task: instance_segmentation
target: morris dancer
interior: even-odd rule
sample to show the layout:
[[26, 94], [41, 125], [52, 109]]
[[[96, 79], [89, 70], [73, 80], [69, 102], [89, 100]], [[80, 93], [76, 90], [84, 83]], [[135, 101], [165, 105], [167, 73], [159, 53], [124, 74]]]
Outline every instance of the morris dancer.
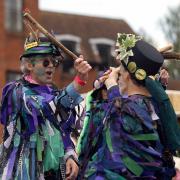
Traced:
[[[120, 67], [116, 68], [112, 68], [105, 73], [105, 77], [108, 73], [108, 78], [99, 78], [100, 84], [105, 84], [98, 89], [90, 93], [87, 98], [87, 113], [85, 119], [84, 125], [77, 147], [79, 155], [81, 167], [79, 178], [103, 180], [104, 179], [115, 180], [145, 179], [170, 180], [175, 174], [174, 162], [171, 155], [180, 147], [180, 129], [177, 123], [176, 115], [168, 97], [159, 81], [155, 80], [164, 60], [161, 54], [152, 46], [137, 36], [129, 34], [118, 34], [117, 43], [117, 59], [120, 63]], [[102, 92], [103, 88], [107, 88], [107, 100], [96, 100], [98, 93]], [[168, 75], [166, 71], [162, 70], [160, 74], [166, 80]]]
[[59, 64], [59, 57], [62, 55], [57, 47], [45, 37], [39, 37], [37, 41], [31, 36], [26, 39], [25, 46], [25, 50], [20, 59], [21, 69], [23, 76], [20, 80], [9, 83], [4, 87], [2, 97], [1, 122], [4, 126], [4, 133], [2, 147], [2, 152], [0, 158], [0, 176], [2, 180], [19, 179], [25, 180], [48, 179], [68, 179], [66, 180], [75, 179], [78, 173], [78, 161], [74, 146], [70, 138], [71, 128], [74, 125], [75, 115], [74, 107], [79, 104], [82, 100], [79, 92], [86, 83], [91, 66], [81, 56], [75, 60], [74, 67], [77, 72], [77, 74], [73, 82], [63, 89], [59, 91], [53, 84], [53, 79], [55, 71]]

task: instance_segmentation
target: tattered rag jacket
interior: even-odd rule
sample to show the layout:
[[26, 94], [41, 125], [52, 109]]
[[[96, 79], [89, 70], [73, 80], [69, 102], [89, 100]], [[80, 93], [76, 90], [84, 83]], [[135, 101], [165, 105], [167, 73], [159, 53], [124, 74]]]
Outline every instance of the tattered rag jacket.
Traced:
[[44, 86], [30, 83], [24, 79], [7, 84], [4, 88], [2, 96], [2, 104], [0, 120], [4, 127], [3, 142], [1, 146], [0, 165], [0, 179], [4, 180], [15, 179], [31, 180], [44, 178], [44, 173], [51, 170], [58, 171], [67, 153], [74, 151], [74, 146], [70, 138], [71, 128], [73, 126], [75, 119], [74, 107], [82, 101], [81, 97], [75, 90], [73, 84], [68, 85], [64, 90], [58, 90], [52, 86]]
[[[146, 97], [142, 95], [134, 95], [127, 97], [122, 97], [119, 91], [118, 85], [108, 89], [108, 102], [99, 100], [99, 102], [95, 102], [90, 93], [87, 98], [87, 112], [84, 123], [84, 126], [79, 140], [77, 149], [79, 154], [79, 159], [82, 167], [87, 163], [84, 175], [85, 179], [93, 180], [94, 179], [118, 180], [131, 179], [159, 179], [156, 177], [160, 177], [163, 179], [170, 179], [174, 172], [174, 167], [170, 168], [164, 164], [162, 156], [162, 151], [164, 147], [160, 140], [160, 137], [157, 130], [156, 125], [160, 123], [158, 113], [158, 107], [151, 97]], [[102, 131], [98, 131], [104, 120], [106, 118], [106, 122], [103, 126]], [[93, 152], [91, 148], [94, 145]], [[90, 148], [91, 152], [88, 152]], [[90, 156], [86, 155], [90, 153]]]

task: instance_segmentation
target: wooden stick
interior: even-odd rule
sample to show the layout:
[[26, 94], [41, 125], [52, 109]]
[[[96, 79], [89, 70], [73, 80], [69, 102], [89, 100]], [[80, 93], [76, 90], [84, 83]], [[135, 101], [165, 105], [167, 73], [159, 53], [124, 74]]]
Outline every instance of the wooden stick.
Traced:
[[172, 60], [172, 59], [176, 60], [180, 60], [180, 53], [170, 52], [164, 52], [163, 54], [162, 52], [162, 57], [163, 55], [164, 59], [170, 60], [168, 59]]
[[57, 40], [56, 40], [54, 36], [52, 35], [42, 26], [27, 12], [26, 11], [23, 15], [23, 17], [31, 23], [32, 23], [32, 25], [42, 33], [49, 39], [58, 47], [62, 50], [65, 52], [63, 53], [65, 53], [75, 60], [76, 59], [78, 58], [75, 54], [68, 49], [62, 44]]
[[[25, 19], [25, 20], [29, 21], [32, 25], [42, 33], [49, 39], [58, 47], [62, 50], [73, 59], [74, 59], [74, 60], [78, 58], [75, 54], [68, 49], [61, 43], [57, 40], [56, 41], [55, 37], [51, 34], [41, 25], [31, 16], [29, 12], [26, 11], [23, 15], [23, 16]], [[170, 50], [171, 50], [173, 46], [171, 45], [169, 45], [160, 49], [159, 50], [159, 51], [163, 56], [165, 59], [173, 59], [180, 60], [180, 53], [170, 52], [166, 52]]]
[[170, 44], [164, 47], [159, 49], [160, 54], [161, 53], [166, 52], [170, 50], [172, 50], [173, 46], [174, 45]]
[[173, 46], [171, 43], [170, 45], [168, 45], [164, 47], [159, 49], [159, 51], [162, 55], [164, 58], [164, 59], [169, 60], [180, 60], [180, 53], [173, 52], [169, 52], [167, 51], [172, 50]]

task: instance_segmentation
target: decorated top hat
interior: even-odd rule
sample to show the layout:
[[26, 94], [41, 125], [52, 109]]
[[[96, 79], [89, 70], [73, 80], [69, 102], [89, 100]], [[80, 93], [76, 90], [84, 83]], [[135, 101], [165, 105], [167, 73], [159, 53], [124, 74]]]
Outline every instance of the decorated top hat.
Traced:
[[24, 51], [20, 58], [21, 59], [23, 57], [30, 57], [40, 55], [50, 55], [48, 54], [55, 56], [61, 56], [60, 50], [47, 38], [41, 35], [42, 36], [33, 36], [31, 32], [30, 35], [26, 38], [24, 46]]
[[133, 78], [140, 82], [147, 78], [145, 77], [151, 76], [155, 76], [158, 72], [164, 61], [164, 59], [160, 52], [151, 45], [148, 43], [142, 40], [142, 37], [134, 35], [135, 34], [119, 34], [118, 32], [117, 43], [117, 48], [116, 50], [118, 53], [117, 59], [120, 59], [121, 62], [125, 68], [126, 68]]

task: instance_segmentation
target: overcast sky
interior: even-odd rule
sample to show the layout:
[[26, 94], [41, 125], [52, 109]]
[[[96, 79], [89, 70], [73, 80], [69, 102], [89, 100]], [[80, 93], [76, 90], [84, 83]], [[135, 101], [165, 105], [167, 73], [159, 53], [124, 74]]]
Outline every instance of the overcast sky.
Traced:
[[107, 17], [108, 18], [123, 19], [131, 26], [134, 31], [139, 32], [142, 28], [148, 35], [152, 37], [155, 42], [156, 42], [158, 47], [162, 47], [162, 46], [166, 45], [166, 40], [163, 34], [159, 25], [159, 20], [163, 18], [165, 14], [167, 14], [169, 7], [175, 7], [180, 4], [180, 0], [39, 0], [39, 5], [40, 9], [59, 12], [79, 14], [93, 16]]

